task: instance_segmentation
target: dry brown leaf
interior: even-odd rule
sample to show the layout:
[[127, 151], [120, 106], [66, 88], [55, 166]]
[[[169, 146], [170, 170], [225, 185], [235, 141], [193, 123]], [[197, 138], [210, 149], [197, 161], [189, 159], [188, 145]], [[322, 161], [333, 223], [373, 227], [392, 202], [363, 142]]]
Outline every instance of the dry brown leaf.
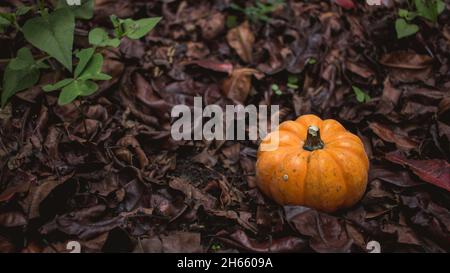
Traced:
[[260, 78], [261, 74], [258, 70], [248, 68], [240, 68], [233, 71], [230, 77], [224, 81], [222, 85], [222, 89], [225, 95], [229, 98], [238, 103], [243, 104], [247, 98], [251, 90], [252, 86], [251, 80], [253, 75]]
[[230, 30], [227, 35], [227, 40], [229, 44], [237, 53], [242, 60], [250, 64], [253, 60], [252, 54], [253, 50], [253, 46], [255, 41], [255, 37], [251, 30], [247, 21], [237, 27]]
[[411, 51], [399, 51], [397, 52], [389, 53], [382, 56], [380, 60], [380, 63], [386, 66], [395, 68], [412, 69], [424, 69], [429, 67], [432, 61], [432, 58], [426, 55], [421, 55]]

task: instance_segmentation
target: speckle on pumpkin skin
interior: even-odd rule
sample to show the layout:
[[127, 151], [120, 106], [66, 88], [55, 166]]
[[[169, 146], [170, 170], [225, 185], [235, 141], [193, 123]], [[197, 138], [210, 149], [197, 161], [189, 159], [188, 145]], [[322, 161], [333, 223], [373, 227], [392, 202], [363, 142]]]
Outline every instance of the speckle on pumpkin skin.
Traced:
[[289, 178], [290, 177], [286, 174], [284, 175], [282, 176], [284, 177], [282, 177], [285, 182], [287, 182]]

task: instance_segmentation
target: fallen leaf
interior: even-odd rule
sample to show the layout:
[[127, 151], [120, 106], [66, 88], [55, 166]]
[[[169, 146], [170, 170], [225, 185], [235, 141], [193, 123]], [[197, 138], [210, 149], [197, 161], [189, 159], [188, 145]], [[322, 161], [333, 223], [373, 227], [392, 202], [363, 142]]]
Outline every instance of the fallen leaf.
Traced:
[[347, 236], [345, 229], [341, 224], [338, 219], [330, 215], [318, 212], [315, 210], [304, 207], [294, 206], [284, 206], [287, 221], [301, 234], [311, 238], [309, 242], [310, 247], [317, 252], [349, 252], [352, 244], [353, 244], [353, 240]]
[[14, 227], [18, 227], [26, 225], [28, 222], [23, 213], [16, 211], [12, 212], [8, 212], [0, 213], [0, 227], [4, 227], [9, 228]]
[[346, 9], [351, 9], [355, 7], [355, 5], [353, 1], [351, 0], [335, 0], [336, 4], [337, 4], [342, 7]]
[[400, 152], [397, 151], [386, 154], [386, 159], [394, 163], [402, 165], [407, 167], [423, 180], [434, 185], [447, 190], [450, 191], [450, 164], [443, 160], [438, 159], [422, 160], [416, 160], [408, 159]]
[[200, 253], [204, 251], [201, 245], [201, 238], [200, 233], [176, 231], [165, 236], [161, 236], [162, 248], [162, 253]]
[[225, 28], [225, 15], [220, 12], [216, 12], [205, 18], [200, 20], [199, 24], [201, 28], [202, 32], [202, 36], [207, 40], [211, 40], [217, 37]]
[[424, 69], [430, 66], [433, 59], [427, 55], [421, 55], [411, 51], [398, 51], [396, 52], [388, 53], [382, 56], [380, 60], [380, 63], [386, 66], [395, 68], [412, 69]]
[[382, 139], [386, 141], [391, 143], [395, 143], [399, 149], [408, 150], [414, 149], [418, 147], [419, 143], [411, 139], [405, 134], [396, 129], [392, 130], [386, 126], [382, 124], [375, 122], [370, 122], [369, 126], [375, 134], [379, 136]]
[[239, 104], [244, 104], [251, 90], [252, 86], [252, 76], [260, 77], [261, 75], [259, 71], [254, 69], [248, 68], [238, 68], [233, 71], [229, 78], [224, 81], [222, 85], [222, 89], [225, 95], [232, 100]]
[[232, 73], [233, 69], [233, 64], [226, 62], [222, 62], [212, 59], [205, 59], [203, 60], [198, 60], [189, 62], [188, 64], [194, 64], [199, 66], [203, 68], [218, 72], [222, 72], [226, 73], [230, 75]]
[[179, 178], [175, 178], [169, 182], [169, 186], [172, 188], [182, 192], [185, 194], [186, 198], [196, 200], [201, 203], [206, 210], [210, 210], [214, 208], [217, 201], [215, 198], [210, 195], [203, 192], [188, 182], [187, 180]]
[[24, 201], [28, 208], [28, 218], [31, 219], [36, 218], [40, 216], [39, 211], [39, 207], [41, 203], [57, 186], [61, 185], [68, 180], [74, 175], [72, 174], [59, 178], [55, 177], [49, 177], [42, 181], [40, 181], [38, 185], [33, 185], [30, 189], [29, 193]]
[[262, 253], [282, 253], [293, 252], [293, 253], [301, 251], [305, 249], [307, 245], [306, 241], [303, 239], [298, 237], [290, 236], [269, 240], [266, 240], [261, 242], [254, 239], [248, 237], [246, 233], [240, 230], [238, 230], [227, 237], [218, 237], [218, 239], [232, 246], [243, 249], [247, 251]]
[[255, 41], [255, 37], [250, 28], [248, 21], [246, 21], [237, 27], [230, 30], [227, 35], [227, 40], [229, 44], [237, 53], [242, 60], [248, 63], [252, 63], [253, 59], [253, 46]]

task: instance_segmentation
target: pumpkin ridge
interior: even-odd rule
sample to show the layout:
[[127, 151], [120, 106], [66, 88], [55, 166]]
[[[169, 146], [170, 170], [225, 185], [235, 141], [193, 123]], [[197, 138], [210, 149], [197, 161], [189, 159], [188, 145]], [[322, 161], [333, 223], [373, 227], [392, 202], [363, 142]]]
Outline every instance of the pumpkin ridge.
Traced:
[[[275, 196], [275, 193], [273, 187], [274, 186], [273, 184], [278, 182], [276, 177], [277, 173], [276, 171], [275, 171], [271, 173], [271, 178], [269, 181], [266, 185], [267, 185], [270, 196]], [[276, 160], [279, 162], [283, 162], [285, 155], [281, 158], [282, 159]], [[279, 150], [280, 148], [284, 149], [288, 149], [285, 147], [279, 147], [276, 151], [276, 152], [280, 152]], [[280, 191], [279, 188], [280, 187], [275, 187], [279, 190], [278, 191], [276, 192], [281, 193], [281, 189]], [[277, 203], [279, 202], [276, 199]], [[270, 151], [269, 153], [271, 153]]]
[[341, 133], [336, 135], [332, 140], [328, 140], [328, 141], [324, 143], [329, 145], [332, 144], [333, 144], [336, 142], [342, 142], [343, 140], [347, 141], [351, 141], [355, 144], [357, 144], [356, 146], [362, 145], [363, 147], [363, 144], [356, 135], [348, 131]]
[[301, 131], [305, 131], [305, 133], [307, 129], [303, 124], [295, 122], [296, 121], [286, 121], [279, 126], [278, 130], [281, 131], [286, 131], [294, 134], [303, 141], [306, 139], [306, 135], [303, 135]]
[[[364, 155], [365, 151], [363, 148], [363, 147], [360, 149], [355, 149], [353, 146], [352, 148], [339, 146], [335, 146], [333, 147], [329, 147], [330, 150], [340, 150], [344, 151], [345, 154], [350, 153], [360, 159], [363, 155]], [[365, 157], [365, 162], [364, 166], [366, 169], [367, 172], [369, 168], [369, 163], [367, 157]], [[361, 151], [362, 149], [362, 153]]]
[[[293, 132], [288, 130], [286, 130], [282, 129], [278, 131], [279, 135], [280, 135], [279, 140], [279, 146], [289, 147], [296, 146], [290, 143], [292, 142], [289, 140], [295, 140], [292, 138], [298, 138], [294, 141], [298, 142], [302, 142], [303, 144], [303, 140], [300, 137], [300, 136]], [[286, 139], [290, 141], [288, 141], [287, 142], [285, 137], [284, 142], [281, 141], [281, 133], [288, 135], [290, 135], [290, 139]]]
[[340, 161], [336, 158], [334, 152], [329, 149], [324, 149], [324, 152], [330, 156], [330, 157], [337, 166], [339, 166], [339, 168], [337, 168], [341, 174], [342, 179], [345, 186], [345, 191], [346, 191], [344, 195], [345, 197], [343, 201], [339, 206], [340, 207], [344, 205], [348, 202], [348, 199], [350, 188], [348, 183], [351, 181], [348, 181], [347, 173], [345, 172], [343, 167]]
[[[307, 169], [308, 171], [304, 181], [304, 189], [305, 197], [309, 197], [313, 196], [313, 194], [310, 190], [307, 195], [305, 190], [314, 188], [317, 194], [317, 187], [306, 187], [311, 183], [321, 183], [322, 179], [322, 177], [321, 172], [317, 172], [319, 173], [319, 177], [316, 177], [316, 180], [312, 181], [311, 177], [311, 173], [309, 170], [313, 169], [310, 164], [313, 164], [312, 158], [314, 157], [318, 157], [321, 150], [316, 150], [312, 151], [308, 151], [309, 153], [307, 159]], [[318, 205], [314, 199], [316, 198], [307, 198], [309, 199], [304, 199], [304, 205], [308, 207], [312, 207], [314, 208], [321, 207], [321, 206], [320, 202]], [[321, 193], [319, 192], [319, 197]], [[321, 185], [320, 188], [322, 188]], [[319, 208], [322, 209], [324, 208]]]
[[[298, 181], [297, 184], [302, 187], [302, 191], [301, 202], [303, 204], [305, 203], [306, 189], [305, 184], [307, 175], [306, 177], [306, 174], [303, 178], [303, 181]], [[307, 153], [307, 155], [306, 157], [302, 157], [303, 162], [304, 160], [305, 169], [305, 173], [307, 174], [309, 170], [308, 164], [309, 160], [309, 155], [310, 157], [311, 152], [303, 150], [302, 150], [299, 155], [300, 156], [301, 156], [305, 153]]]
[[[283, 155], [280, 160], [281, 163], [277, 168], [272, 174], [272, 177], [271, 181], [273, 182], [269, 187], [269, 191], [270, 189], [271, 196], [274, 196], [274, 191], [276, 190], [281, 197], [279, 202], [277, 199], [277, 203], [285, 203], [288, 198], [287, 197], [285, 193], [285, 190], [281, 188], [278, 184], [279, 184], [281, 179], [283, 179], [278, 176], [280, 175], [284, 175], [285, 163], [287, 157], [290, 156], [292, 152], [294, 151], [290, 150]], [[276, 187], [275, 188], [275, 189], [272, 188]]]

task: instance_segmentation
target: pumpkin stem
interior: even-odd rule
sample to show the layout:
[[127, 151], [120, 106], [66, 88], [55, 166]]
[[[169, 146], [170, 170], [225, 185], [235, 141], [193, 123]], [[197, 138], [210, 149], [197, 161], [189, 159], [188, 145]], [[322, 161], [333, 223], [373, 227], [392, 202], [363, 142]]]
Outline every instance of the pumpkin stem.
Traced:
[[324, 144], [320, 137], [320, 131], [318, 127], [314, 126], [309, 126], [308, 129], [307, 133], [307, 137], [304, 145], [303, 148], [304, 149], [308, 151], [313, 151], [315, 150], [324, 148]]

